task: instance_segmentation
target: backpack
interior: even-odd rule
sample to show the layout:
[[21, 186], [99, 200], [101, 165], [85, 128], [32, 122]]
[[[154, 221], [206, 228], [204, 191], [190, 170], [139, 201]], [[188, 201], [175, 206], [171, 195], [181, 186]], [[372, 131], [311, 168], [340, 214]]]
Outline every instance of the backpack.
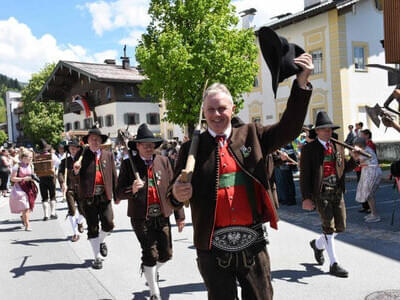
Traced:
[[391, 164], [390, 171], [391, 169], [391, 175], [395, 177], [400, 177], [400, 160], [396, 161]]

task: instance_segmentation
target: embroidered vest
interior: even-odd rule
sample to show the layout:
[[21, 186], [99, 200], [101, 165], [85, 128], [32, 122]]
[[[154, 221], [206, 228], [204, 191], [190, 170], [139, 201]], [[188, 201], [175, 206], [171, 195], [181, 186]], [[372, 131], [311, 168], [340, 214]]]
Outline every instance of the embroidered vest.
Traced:
[[248, 198], [251, 197], [255, 203], [254, 181], [244, 173], [236, 162], [231, 154], [228, 150], [227, 142], [223, 147], [219, 146], [219, 181], [217, 193], [216, 215], [215, 222], [215, 227], [222, 227], [240, 225], [249, 225], [253, 224], [253, 218], [252, 209]]
[[148, 178], [148, 186], [147, 195], [148, 203], [149, 205], [154, 204], [160, 204], [160, 199], [159, 199], [155, 185], [153, 173], [153, 167], [151, 164], [151, 166], [147, 168]]
[[324, 172], [323, 176], [326, 177], [333, 175], [336, 175], [336, 170], [335, 166], [336, 164], [335, 160], [335, 156], [333, 152], [332, 146], [328, 147], [330, 148], [324, 150], [324, 157], [323, 168]]
[[100, 157], [97, 157], [97, 156], [95, 153], [96, 157], [96, 172], [95, 181], [95, 185], [104, 185], [104, 183], [102, 175], [100, 168]]

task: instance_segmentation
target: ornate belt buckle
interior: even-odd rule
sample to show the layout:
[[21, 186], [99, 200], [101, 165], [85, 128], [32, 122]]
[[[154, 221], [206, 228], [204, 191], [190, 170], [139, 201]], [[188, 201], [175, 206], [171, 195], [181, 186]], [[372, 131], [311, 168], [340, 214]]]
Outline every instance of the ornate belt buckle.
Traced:
[[95, 185], [95, 188], [94, 195], [98, 196], [103, 194], [105, 191], [104, 185]]
[[161, 208], [159, 204], [150, 204], [148, 208], [148, 216], [153, 217], [157, 217], [161, 215]]
[[260, 237], [257, 231], [248, 227], [242, 226], [230, 226], [215, 230], [213, 235], [212, 244], [215, 248], [226, 251], [231, 252], [238, 252], [248, 247], [254, 243]]

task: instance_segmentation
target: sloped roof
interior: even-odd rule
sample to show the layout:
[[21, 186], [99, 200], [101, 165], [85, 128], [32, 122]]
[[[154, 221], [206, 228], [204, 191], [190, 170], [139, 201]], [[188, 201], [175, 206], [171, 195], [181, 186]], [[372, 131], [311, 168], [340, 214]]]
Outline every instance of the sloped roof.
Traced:
[[98, 81], [121, 81], [128, 82], [130, 81], [135, 82], [139, 82], [145, 79], [136, 68], [132, 67], [129, 69], [123, 69], [121, 65], [107, 64], [86, 63], [82, 62], [60, 61], [67, 67], [69, 67], [86, 75], [89, 76]]
[[[349, 5], [359, 2], [361, 0], [329, 0], [318, 5], [314, 6], [302, 11], [292, 14], [286, 16], [272, 21], [260, 26], [260, 28], [265, 26], [269, 27], [274, 30], [280, 28], [284, 27], [293, 23], [296, 23], [308, 18], [315, 16], [330, 10], [334, 8], [339, 9], [345, 8]], [[260, 30], [258, 28], [256, 31]]]
[[77, 80], [82, 76], [86, 76], [89, 81], [93, 80], [101, 82], [139, 83], [143, 81], [146, 77], [142, 75], [138, 69], [131, 67], [129, 69], [125, 69], [120, 65], [91, 63], [67, 61], [59, 61], [55, 68], [49, 77], [36, 98], [37, 101], [44, 100], [50, 100], [61, 101], [67, 89], [72, 87], [72, 81]]

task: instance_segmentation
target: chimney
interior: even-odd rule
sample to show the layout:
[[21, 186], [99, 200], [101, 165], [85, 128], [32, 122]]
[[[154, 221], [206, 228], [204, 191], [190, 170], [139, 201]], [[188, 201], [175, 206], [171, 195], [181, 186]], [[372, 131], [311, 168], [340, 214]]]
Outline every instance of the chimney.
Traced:
[[114, 59], [105, 59], [104, 62], [105, 64], [114, 65], [116, 64], [116, 60]]
[[255, 15], [257, 11], [255, 8], [252, 8], [244, 10], [238, 13], [242, 14], [240, 16], [242, 19], [242, 28], [244, 29], [248, 29], [252, 27], [252, 25], [251, 27]]
[[130, 62], [129, 57], [126, 56], [126, 45], [124, 45], [124, 56], [119, 58], [123, 59], [122, 60], [122, 68], [125, 69], [130, 69]]

